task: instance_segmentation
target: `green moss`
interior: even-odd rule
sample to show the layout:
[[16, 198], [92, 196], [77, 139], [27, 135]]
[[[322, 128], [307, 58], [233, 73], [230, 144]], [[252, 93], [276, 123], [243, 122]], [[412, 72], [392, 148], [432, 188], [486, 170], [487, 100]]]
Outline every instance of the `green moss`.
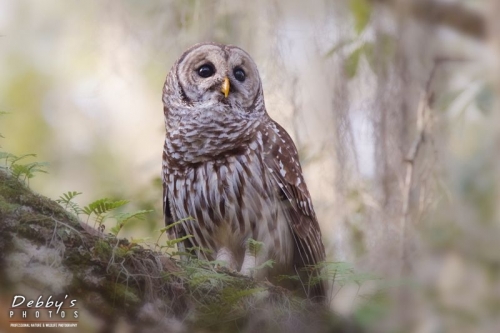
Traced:
[[76, 248], [78, 249], [70, 249], [65, 252], [65, 264], [69, 266], [70, 267], [81, 267], [87, 265], [88, 263], [91, 259], [91, 255], [89, 251], [84, 250], [80, 248]]
[[[0, 215], [2, 215], [4, 216], [14, 211], [20, 206], [16, 204], [13, 204], [7, 201], [4, 196], [0, 194]], [[1, 190], [0, 188], [0, 193], [2, 193]]]
[[108, 260], [112, 253], [112, 249], [110, 244], [107, 242], [103, 240], [97, 240], [94, 245], [94, 255], [102, 259]]
[[8, 174], [0, 170], [0, 196], [2, 196], [1, 202], [3, 202], [3, 207], [7, 203], [15, 206], [9, 206], [13, 208], [17, 208], [20, 206], [25, 206], [30, 208], [31, 214], [28, 210], [22, 215], [25, 222], [36, 222], [39, 220], [47, 220], [49, 216], [53, 218], [70, 222], [73, 224], [77, 224], [77, 219], [71, 214], [65, 210], [58, 204], [50, 199], [33, 193], [24, 183], [8, 175]]
[[114, 283], [108, 283], [106, 286], [105, 291], [107, 298], [114, 302], [119, 302], [128, 308], [135, 306], [139, 306], [141, 303], [141, 299], [138, 295], [138, 292], [133, 287], [125, 285]]
[[20, 196], [28, 194], [28, 192], [24, 185], [18, 181], [10, 177], [4, 172], [0, 170], [0, 195], [2, 195], [5, 201], [11, 203], [18, 201]]

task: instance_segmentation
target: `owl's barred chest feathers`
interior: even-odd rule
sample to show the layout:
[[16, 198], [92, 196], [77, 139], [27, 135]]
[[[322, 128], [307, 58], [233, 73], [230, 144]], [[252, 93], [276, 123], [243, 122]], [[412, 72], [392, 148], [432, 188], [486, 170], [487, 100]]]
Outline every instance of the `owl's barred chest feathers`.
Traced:
[[[272, 173], [265, 163], [265, 155], [261, 131], [255, 131], [250, 139], [239, 138], [240, 144], [224, 150], [218, 145], [217, 156], [211, 156], [210, 160], [204, 160], [204, 151], [199, 151], [199, 162], [192, 163], [174, 158], [176, 153], [168, 152], [169, 142], [168, 134], [165, 146], [165, 152], [167, 163], [166, 184], [172, 199], [172, 212], [177, 220], [189, 216], [194, 219], [183, 223], [183, 234], [193, 235], [194, 240], [193, 244], [214, 251], [206, 256], [210, 259], [216, 259], [215, 254], [222, 249], [228, 249], [234, 256], [234, 268], [240, 270], [247, 241], [253, 239], [271, 245], [264, 249], [261, 261], [272, 259], [280, 266], [290, 262], [293, 254], [289, 227], [285, 219], [281, 206], [280, 190], [271, 179]], [[189, 160], [197, 160], [194, 155], [186, 157]]]
[[165, 152], [168, 156], [171, 168], [178, 166], [188, 166], [192, 164], [224, 157], [225, 156], [234, 155], [236, 151], [241, 151], [247, 148], [246, 145], [253, 141], [252, 145], [255, 146], [256, 142], [256, 128], [261, 122], [257, 119], [249, 119], [227, 112], [210, 110], [194, 118], [190, 115], [177, 119], [168, 121], [175, 124], [170, 129], [167, 122], [167, 131], [165, 145]]

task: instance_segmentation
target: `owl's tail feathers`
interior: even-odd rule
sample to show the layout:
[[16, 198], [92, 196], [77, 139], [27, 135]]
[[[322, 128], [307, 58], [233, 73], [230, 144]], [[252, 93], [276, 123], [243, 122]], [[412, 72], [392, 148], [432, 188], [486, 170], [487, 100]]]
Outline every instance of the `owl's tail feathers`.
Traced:
[[321, 267], [316, 266], [309, 266], [298, 268], [298, 273], [301, 283], [301, 287], [306, 297], [311, 300], [317, 303], [321, 303], [326, 304], [328, 299], [327, 296], [327, 285], [325, 282], [321, 273]]
[[310, 232], [304, 237], [293, 234], [295, 243], [294, 260], [294, 264], [295, 274], [297, 274], [301, 284], [301, 288], [307, 298], [319, 303], [327, 303], [327, 286], [324, 275], [322, 273], [324, 265], [325, 255], [324, 247], [321, 241], [321, 237], [318, 229], [309, 229], [318, 233]]
[[[324, 265], [324, 251], [311, 251], [310, 247], [304, 244], [308, 240], [300, 239], [296, 239], [296, 248], [294, 262], [294, 267], [295, 273], [298, 278], [300, 284], [300, 288], [303, 292], [304, 296], [313, 301], [319, 303], [327, 303], [327, 284], [325, 280], [325, 276], [322, 273]], [[305, 252], [304, 249], [308, 249]]]
[[308, 298], [315, 302], [320, 303], [326, 304], [327, 302], [327, 295], [326, 291], [327, 289], [324, 281], [320, 280], [316, 284], [311, 286], [309, 290]]

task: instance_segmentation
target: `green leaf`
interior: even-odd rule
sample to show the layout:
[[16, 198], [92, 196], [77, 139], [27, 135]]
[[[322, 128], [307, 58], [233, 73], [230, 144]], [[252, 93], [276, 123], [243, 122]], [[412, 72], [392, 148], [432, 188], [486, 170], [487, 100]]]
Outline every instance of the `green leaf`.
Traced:
[[[114, 235], [117, 236], [117, 235], [125, 225], [126, 223], [132, 219], [144, 219], [144, 215], [145, 215], [153, 211], [154, 210], [140, 210], [135, 212], [129, 213], [123, 213], [112, 216], [117, 220], [117, 224], [109, 231]], [[105, 216], [106, 215], [98, 214], [96, 220], [97, 223], [100, 224], [104, 221]], [[115, 202], [115, 203], [119, 202], [123, 202], [124, 200], [120, 201]], [[102, 217], [102, 220], [99, 219]]]
[[257, 241], [251, 238], [249, 238], [247, 242], [248, 248], [250, 253], [255, 257], [257, 257], [260, 252], [261, 251], [264, 244], [263, 242]]
[[344, 67], [345, 72], [348, 78], [351, 79], [355, 76], [359, 65], [360, 58], [363, 52], [363, 46], [360, 46], [350, 54], [348, 58], [345, 60]]
[[349, 5], [351, 11], [354, 17], [354, 26], [357, 34], [360, 34], [366, 27], [369, 22], [372, 10], [371, 3], [367, 0], [350, 0]]
[[16, 158], [17, 158], [17, 156], [13, 154], [6, 152], [0, 152], [0, 159], [5, 159], [6, 163], [10, 160]]
[[147, 243], [145, 242], [152, 238], [150, 237], [145, 237], [141, 238], [132, 238], [130, 241], [130, 243], [134, 244]]
[[103, 198], [95, 201], [91, 203], [83, 208], [83, 213], [90, 216], [91, 214], [100, 215], [115, 209], [124, 205], [128, 203], [130, 201], [125, 200], [121, 200], [113, 201], [107, 198]]
[[322, 270], [322, 274], [321, 279], [326, 280], [333, 279], [335, 283], [341, 286], [345, 285], [349, 283], [354, 283], [360, 286], [367, 281], [375, 280], [379, 280], [379, 278], [371, 274], [361, 273], [357, 273], [351, 265], [347, 263], [343, 262], [323, 262], [316, 265], [312, 267]]
[[35, 173], [37, 172], [42, 173], [47, 173], [47, 171], [42, 169], [45, 168], [48, 163], [40, 162], [32, 162], [34, 163], [24, 164], [11, 164], [10, 168], [14, 177], [19, 178], [23, 174], [25, 178], [29, 179], [33, 178]]
[[193, 237], [193, 235], [187, 235], [185, 236], [171, 240], [167, 240], [166, 243], [166, 247], [172, 247], [177, 244], [185, 240]]
[[24, 165], [12, 165], [11, 167], [11, 171], [13, 176], [19, 179], [20, 176], [23, 175], [27, 175], [29, 172], [28, 168]]
[[252, 271], [257, 271], [267, 267], [268, 268], [272, 268], [275, 263], [275, 261], [271, 259], [270, 259], [255, 267], [251, 268]]
[[152, 210], [140, 210], [135, 212], [129, 213], [123, 213], [113, 216], [116, 220], [120, 222], [125, 223], [130, 220], [135, 218], [138, 219], [144, 219], [144, 216], [149, 213], [154, 211]]
[[18, 157], [19, 156], [12, 155], [13, 158], [11, 159], [10, 160], [11, 165], [15, 164], [19, 161], [27, 157], [35, 157], [38, 155], [34, 154], [25, 154]]
[[72, 211], [74, 214], [78, 216], [80, 213], [81, 215], [83, 211], [80, 206], [76, 203], [71, 201], [72, 202], [68, 202], [65, 206], [65, 209]]
[[83, 193], [75, 191], [70, 191], [65, 193], [64, 193], [55, 201], [64, 207], [65, 209], [70, 210], [76, 215], [80, 215], [83, 211], [77, 203], [71, 201], [75, 198], [75, 197]]
[[[98, 224], [100, 227], [103, 224], [107, 217], [107, 214], [98, 214], [97, 216], [96, 214], [95, 223]], [[95, 227], [95, 224], [94, 225]]]
[[56, 202], [61, 203], [63, 203], [67, 205], [77, 196], [83, 193], [75, 191], [68, 191], [70, 192], [63, 193]]
[[167, 226], [160, 229], [159, 231], [162, 233], [163, 233], [176, 226], [184, 222], [185, 221], [192, 220], [196, 220], [192, 217], [191, 216], [184, 218], [177, 221]]

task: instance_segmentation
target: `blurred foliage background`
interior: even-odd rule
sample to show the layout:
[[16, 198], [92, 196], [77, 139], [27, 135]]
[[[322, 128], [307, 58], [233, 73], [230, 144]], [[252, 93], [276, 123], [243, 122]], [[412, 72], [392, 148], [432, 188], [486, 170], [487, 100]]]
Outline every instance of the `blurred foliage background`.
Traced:
[[[124, 232], [127, 237], [153, 237], [162, 224], [160, 171], [164, 131], [161, 92], [166, 74], [178, 56], [195, 42], [210, 41], [237, 45], [250, 52], [260, 69], [269, 114], [289, 131], [299, 149], [307, 181], [322, 228], [329, 260], [353, 262], [357, 270], [380, 276], [389, 296], [364, 298], [378, 294], [382, 287], [379, 282], [334, 288], [333, 308], [340, 313], [353, 313], [383, 331], [420, 332], [500, 332], [500, 163], [500, 118], [499, 114], [500, 78], [500, 6], [496, 0], [408, 0], [228, 1], [175, 0], [159, 1], [59, 1], [0, 0], [0, 110], [9, 113], [0, 117], [1, 149], [14, 154], [37, 153], [37, 160], [49, 162], [48, 173], [29, 180], [31, 188], [53, 199], [68, 191], [84, 192], [77, 200], [82, 206], [98, 198], [128, 199], [136, 209], [155, 209], [146, 221], [140, 221]], [[358, 310], [372, 306], [371, 312]]]

